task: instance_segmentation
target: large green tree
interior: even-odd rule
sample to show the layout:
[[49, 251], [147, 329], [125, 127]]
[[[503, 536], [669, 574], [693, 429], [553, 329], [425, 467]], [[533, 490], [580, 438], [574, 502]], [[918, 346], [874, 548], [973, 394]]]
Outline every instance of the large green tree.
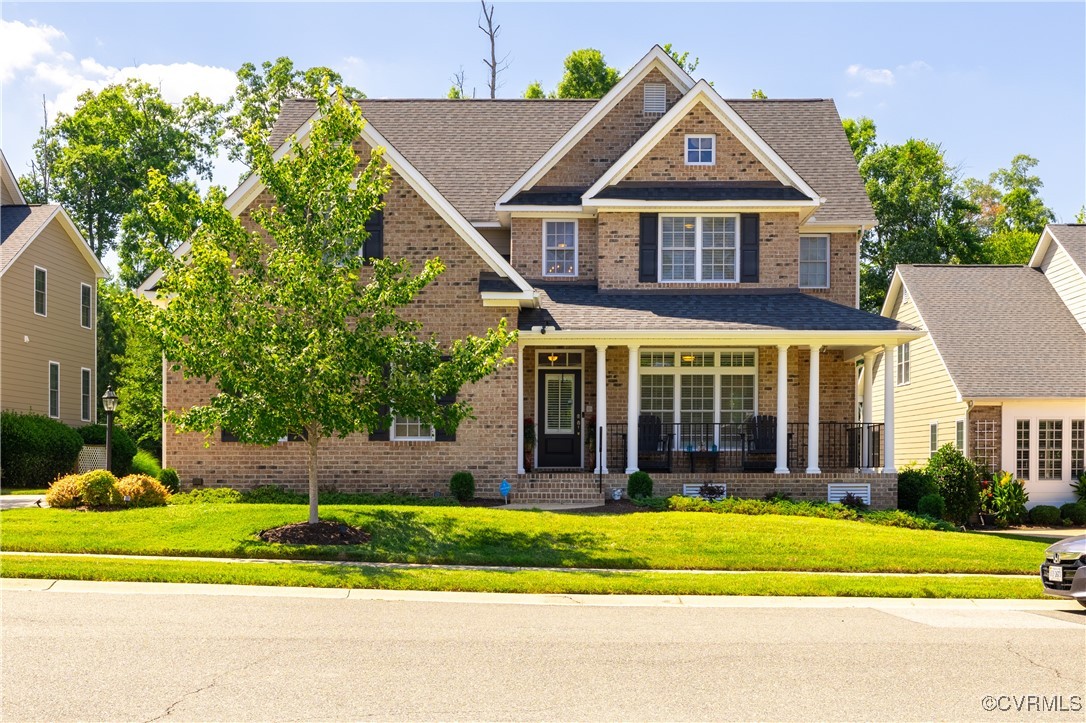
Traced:
[[1045, 225], [1055, 219], [1054, 215], [1039, 196], [1043, 183], [1032, 171], [1039, 161], [1025, 154], [1017, 154], [1008, 168], [1001, 168], [990, 174], [987, 182], [972, 177], [962, 182], [962, 189], [976, 207], [974, 221], [982, 237], [980, 259], [986, 263], [1023, 264], [1027, 262]]
[[[247, 151], [271, 201], [250, 213], [257, 230], [251, 230], [225, 208], [223, 191], [213, 188], [192, 212], [199, 220], [187, 258], [177, 259], [151, 244], [150, 250], [164, 267], [158, 288], [167, 305], [141, 304], [141, 309], [161, 337], [168, 360], [187, 377], [214, 381], [219, 391], [206, 403], [166, 413], [180, 430], [210, 432], [227, 427], [246, 443], [271, 444], [289, 433], [301, 434], [307, 445], [311, 524], [317, 521], [318, 460], [322, 439], [388, 427], [390, 409], [449, 431], [472, 413], [466, 402], [441, 403], [464, 384], [477, 381], [508, 361], [503, 350], [516, 338], [504, 322], [481, 337], [470, 336], [445, 346], [399, 313], [445, 268], [439, 259], [430, 259], [416, 276], [405, 260], [372, 259], [366, 267], [360, 253], [366, 238], [365, 223], [388, 188], [390, 174], [377, 149], [362, 168], [353, 144], [365, 124], [357, 107], [323, 90], [317, 97], [319, 117], [309, 132], [309, 145], [293, 143], [290, 153], [276, 161], [259, 132], [246, 134]], [[149, 216], [178, 214], [160, 177], [150, 185]]]
[[925, 140], [909, 139], [905, 143], [876, 145], [874, 124], [868, 119], [845, 122], [845, 130], [855, 154], [860, 158], [859, 169], [878, 222], [877, 228], [864, 234], [861, 243], [860, 295], [862, 308], [875, 312], [881, 307], [895, 266], [906, 263], [961, 263], [974, 261], [978, 252], [979, 236], [971, 219], [976, 207], [960, 192], [956, 171], [946, 162], [941, 147]]
[[620, 75], [618, 69], [607, 65], [601, 52], [591, 48], [572, 51], [564, 62], [564, 74], [557, 88], [557, 98], [601, 98], [618, 82]]
[[146, 83], [131, 80], [122, 85], [110, 85], [97, 92], [87, 91], [79, 96], [77, 107], [71, 114], [59, 114], [52, 126], [43, 129], [35, 148], [35, 163], [41, 175], [47, 174], [50, 181], [47, 198], [43, 187], [28, 179], [32, 197], [40, 201], [54, 201], [63, 204], [98, 257], [115, 246], [122, 218], [134, 208], [133, 195], [146, 186], [148, 170], [154, 169], [172, 182], [192, 175], [209, 179], [220, 133], [223, 108], [197, 93], [174, 105], [163, 99], [158, 89]]

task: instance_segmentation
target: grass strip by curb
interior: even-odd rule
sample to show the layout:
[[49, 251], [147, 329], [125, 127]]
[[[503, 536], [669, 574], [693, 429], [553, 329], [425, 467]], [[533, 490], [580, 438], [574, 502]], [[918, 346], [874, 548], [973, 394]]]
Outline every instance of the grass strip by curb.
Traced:
[[0, 576], [14, 578], [196, 583], [368, 589], [556, 594], [630, 594], [959, 598], [1044, 599], [1039, 582], [1031, 579], [987, 577], [899, 577], [772, 573], [740, 575], [692, 575], [680, 573], [516, 570], [495, 571], [343, 566], [316, 562], [301, 564], [268, 563], [242, 564], [219, 562], [112, 559], [91, 557], [41, 557], [0, 555]]

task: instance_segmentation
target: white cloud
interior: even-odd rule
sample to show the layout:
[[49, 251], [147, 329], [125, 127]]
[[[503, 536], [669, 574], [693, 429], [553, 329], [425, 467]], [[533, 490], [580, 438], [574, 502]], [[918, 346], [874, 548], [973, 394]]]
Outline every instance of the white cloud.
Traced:
[[890, 69], [880, 68], [870, 68], [857, 64], [852, 64], [846, 70], [846, 74], [851, 77], [861, 80], [868, 83], [880, 85], [893, 85], [895, 81], [894, 73]]
[[[216, 102], [225, 102], [231, 95], [237, 83], [235, 72], [220, 67], [200, 65], [194, 63], [144, 64], [119, 68], [101, 65], [92, 58], [85, 58], [79, 62], [78, 71], [71, 62], [49, 68], [50, 78], [60, 89], [50, 104], [51, 113], [63, 112], [70, 113], [75, 109], [79, 95], [87, 90], [100, 90], [108, 85], [122, 83], [130, 79], [141, 80], [158, 87], [164, 99], [172, 103], [177, 103], [193, 93], [199, 93]], [[35, 74], [41, 79], [45, 79], [44, 69]]]
[[40, 56], [53, 56], [56, 52], [53, 46], [53, 42], [65, 38], [64, 33], [55, 27], [47, 25], [40, 25], [35, 22], [28, 25], [18, 21], [0, 20], [0, 46], [4, 49], [0, 56], [0, 81], [9, 82], [15, 77], [16, 72], [32, 67]]
[[902, 65], [898, 65], [897, 69], [899, 73], [917, 73], [927, 71], [931, 71], [932, 67], [924, 61], [920, 60], [915, 60], [910, 63]]

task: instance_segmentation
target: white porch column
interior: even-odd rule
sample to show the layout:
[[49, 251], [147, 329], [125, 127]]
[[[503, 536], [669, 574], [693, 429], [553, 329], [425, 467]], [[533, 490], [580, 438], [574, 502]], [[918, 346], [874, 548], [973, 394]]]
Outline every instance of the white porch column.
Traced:
[[894, 461], [894, 402], [896, 363], [895, 358], [896, 347], [886, 346], [884, 353], [883, 365], [884, 377], [884, 448], [883, 473], [897, 473]]
[[776, 458], [775, 474], [789, 474], [787, 455], [788, 443], [787, 431], [788, 415], [787, 383], [788, 379], [787, 368], [788, 345], [778, 345], [777, 400]]
[[626, 474], [631, 474], [638, 471], [638, 440], [639, 384], [639, 346], [629, 345], [628, 378], [627, 429], [627, 465]]
[[822, 347], [813, 345], [810, 348], [809, 412], [808, 419], [808, 459], [806, 473], [811, 474], [819, 474], [819, 442], [820, 400], [820, 354]]
[[[590, 432], [595, 440], [598, 436], [598, 448], [596, 452], [597, 460], [594, 471], [598, 474], [607, 474], [607, 436], [606, 431], [607, 423], [606, 364], [606, 345], [596, 345], [596, 419], [595, 428]], [[600, 427], [605, 431], [602, 435], [597, 434]]]
[[873, 377], [875, 356], [874, 352], [864, 353], [863, 375], [864, 379], [862, 405], [862, 427], [861, 431], [862, 443], [862, 450], [861, 471], [870, 474], [873, 470], [871, 462], [873, 452], [872, 445], [872, 426]]
[[518, 344], [517, 357], [517, 468], [518, 474], [525, 474], [524, 463], [524, 422], [523, 407], [524, 395], [523, 372], [523, 359], [524, 347]]

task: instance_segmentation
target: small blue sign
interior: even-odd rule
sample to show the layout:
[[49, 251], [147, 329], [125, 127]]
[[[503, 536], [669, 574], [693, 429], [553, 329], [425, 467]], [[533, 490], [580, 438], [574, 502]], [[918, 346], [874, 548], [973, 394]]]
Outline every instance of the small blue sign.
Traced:
[[501, 483], [499, 488], [500, 492], [503, 497], [507, 498], [511, 490], [511, 486], [507, 479], [503, 479]]

